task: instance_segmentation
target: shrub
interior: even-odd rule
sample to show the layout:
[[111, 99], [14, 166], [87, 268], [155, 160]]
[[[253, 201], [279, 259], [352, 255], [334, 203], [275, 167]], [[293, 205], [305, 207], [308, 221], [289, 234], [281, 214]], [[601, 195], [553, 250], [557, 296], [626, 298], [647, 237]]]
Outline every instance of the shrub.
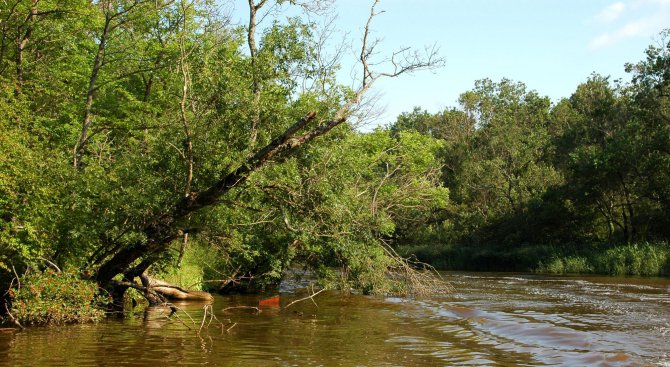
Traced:
[[10, 292], [12, 306], [11, 313], [20, 323], [27, 325], [44, 325], [89, 322], [99, 321], [104, 315], [102, 307], [106, 301], [105, 297], [100, 296], [99, 289], [94, 282], [80, 279], [78, 275], [67, 272], [61, 272], [57, 273], [50, 270], [43, 273], [31, 273], [22, 277], [20, 287], [16, 286]]

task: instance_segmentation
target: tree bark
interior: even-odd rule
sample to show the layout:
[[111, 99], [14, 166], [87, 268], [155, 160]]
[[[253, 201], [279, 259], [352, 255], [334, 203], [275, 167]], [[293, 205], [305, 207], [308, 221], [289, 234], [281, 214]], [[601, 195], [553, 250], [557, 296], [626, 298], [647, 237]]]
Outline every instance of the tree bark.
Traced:
[[188, 232], [184, 232], [182, 242], [180, 248], [179, 255], [177, 263], [177, 268], [181, 269], [183, 261], [184, 253], [185, 253], [188, 242], [188, 238], [189, 234]]
[[143, 286], [152, 291], [169, 300], [178, 301], [212, 301], [213, 297], [210, 293], [201, 291], [186, 290], [182, 288], [158, 279], [143, 274], [140, 276]]

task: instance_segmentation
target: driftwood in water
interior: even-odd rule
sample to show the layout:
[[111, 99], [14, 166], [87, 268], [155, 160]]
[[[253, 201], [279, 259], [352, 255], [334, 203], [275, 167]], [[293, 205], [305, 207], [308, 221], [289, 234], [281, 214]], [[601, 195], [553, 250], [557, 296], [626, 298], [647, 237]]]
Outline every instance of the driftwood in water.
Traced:
[[205, 301], [209, 302], [213, 301], [213, 297], [210, 293], [201, 291], [187, 290], [177, 286], [155, 278], [149, 276], [143, 273], [140, 278], [144, 287], [168, 300], [177, 301]]

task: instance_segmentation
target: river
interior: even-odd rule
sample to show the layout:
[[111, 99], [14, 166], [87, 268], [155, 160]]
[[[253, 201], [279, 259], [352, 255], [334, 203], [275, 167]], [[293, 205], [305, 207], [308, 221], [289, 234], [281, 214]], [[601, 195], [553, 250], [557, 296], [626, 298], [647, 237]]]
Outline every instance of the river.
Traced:
[[[96, 324], [46, 328], [31, 328], [21, 332], [0, 334], [0, 366], [169, 366], [192, 365], [230, 366], [601, 366], [670, 366], [670, 279], [648, 278], [560, 277], [517, 274], [467, 273], [445, 273], [444, 277], [457, 289], [453, 294], [421, 300], [346, 295], [336, 292], [323, 292], [314, 298], [315, 303], [307, 300], [283, 309], [272, 307], [250, 308], [258, 305], [258, 296], [217, 296], [213, 305], [181, 304], [177, 317], [167, 318], [167, 311], [160, 309], [136, 313], [120, 319], [110, 319]], [[302, 297], [303, 293], [290, 291], [280, 294], [282, 307]]]

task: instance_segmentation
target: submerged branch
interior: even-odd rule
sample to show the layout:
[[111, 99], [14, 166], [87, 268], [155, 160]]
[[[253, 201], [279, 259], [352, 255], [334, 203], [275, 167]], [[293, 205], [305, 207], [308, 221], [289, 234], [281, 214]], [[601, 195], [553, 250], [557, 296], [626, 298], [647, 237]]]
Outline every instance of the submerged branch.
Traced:
[[318, 309], [318, 306], [314, 300], [315, 295], [316, 296], [327, 289], [328, 288], [324, 288], [316, 292], [313, 292], [312, 294], [308, 296], [291, 302], [287, 305], [283, 307], [280, 311], [281, 312], [287, 309], [293, 305], [300, 302], [307, 300], [311, 300], [317, 307]]

